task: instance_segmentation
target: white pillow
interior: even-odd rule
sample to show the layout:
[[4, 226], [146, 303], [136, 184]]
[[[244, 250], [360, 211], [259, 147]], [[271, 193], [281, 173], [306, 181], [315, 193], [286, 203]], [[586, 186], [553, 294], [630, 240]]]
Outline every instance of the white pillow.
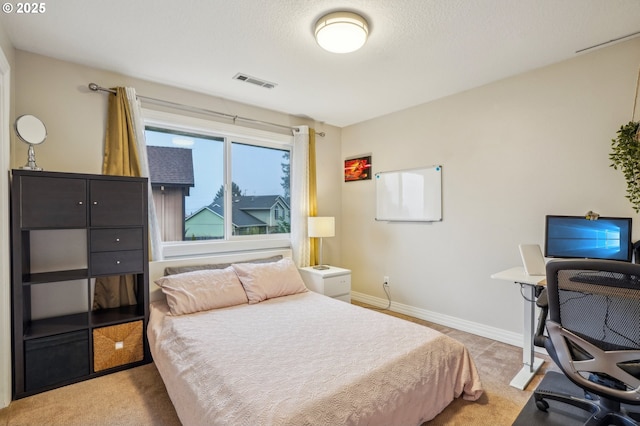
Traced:
[[245, 263], [232, 265], [237, 274], [249, 300], [249, 304], [254, 304], [267, 299], [289, 295], [308, 291], [302, 279], [296, 266], [290, 258], [284, 258], [277, 262], [258, 264]]
[[233, 268], [230, 266], [223, 269], [202, 270], [162, 277], [154, 282], [163, 290], [172, 315], [180, 315], [247, 303], [247, 296]]

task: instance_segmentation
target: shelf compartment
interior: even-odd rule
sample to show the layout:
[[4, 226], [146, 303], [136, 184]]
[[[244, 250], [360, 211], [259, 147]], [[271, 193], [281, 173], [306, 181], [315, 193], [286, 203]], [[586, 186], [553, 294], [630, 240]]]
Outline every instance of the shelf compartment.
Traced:
[[59, 271], [43, 272], [39, 273], [23, 274], [22, 280], [24, 285], [30, 285], [47, 283], [69, 281], [89, 278], [88, 269], [84, 269], [64, 270]]
[[91, 323], [93, 327], [102, 327], [127, 322], [144, 318], [144, 310], [142, 306], [138, 305], [132, 305], [128, 306], [124, 306], [116, 308], [102, 309], [91, 311]]
[[136, 362], [142, 361], [144, 357], [143, 338], [143, 321], [139, 320], [120, 324], [93, 329], [93, 337], [94, 371], [96, 372]]
[[89, 374], [89, 337], [87, 329], [63, 334], [25, 341], [25, 363], [26, 367], [25, 390], [30, 391], [45, 388], [52, 385], [61, 384]]
[[89, 317], [87, 312], [48, 318], [35, 320], [28, 323], [24, 333], [24, 340], [29, 340], [43, 337], [56, 335], [88, 328], [89, 324]]

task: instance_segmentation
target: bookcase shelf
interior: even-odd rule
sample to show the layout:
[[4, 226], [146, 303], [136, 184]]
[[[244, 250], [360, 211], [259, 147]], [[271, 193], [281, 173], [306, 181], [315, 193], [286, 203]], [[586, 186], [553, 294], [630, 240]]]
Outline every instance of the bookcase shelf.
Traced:
[[22, 279], [24, 285], [31, 285], [55, 282], [69, 281], [82, 279], [86, 279], [89, 277], [88, 273], [88, 269], [77, 269], [73, 270], [68, 270], [34, 273], [24, 275]]
[[144, 310], [138, 305], [131, 305], [129, 306], [124, 306], [116, 308], [107, 309], [103, 309], [91, 312], [90, 316], [91, 320], [91, 324], [95, 327], [102, 327], [135, 320], [144, 318]]
[[25, 329], [24, 334], [24, 340], [34, 339], [85, 329], [89, 327], [89, 316], [87, 312], [83, 313], [73, 314], [31, 321]]
[[[11, 190], [12, 258], [13, 400], [79, 381], [149, 362], [151, 358], [145, 334], [137, 331], [146, 329], [148, 321], [148, 281], [147, 178], [142, 178], [21, 170], [12, 170]], [[94, 309], [94, 281], [121, 275], [131, 276], [130, 280], [134, 285], [135, 300], [133, 305]], [[103, 364], [95, 365], [94, 360], [103, 360], [111, 352], [122, 347], [123, 342], [105, 346], [103, 336], [119, 335], [109, 329], [136, 329], [135, 349], [139, 356], [105, 368]], [[71, 300], [80, 307], [67, 307]], [[93, 337], [100, 336], [100, 345]]]

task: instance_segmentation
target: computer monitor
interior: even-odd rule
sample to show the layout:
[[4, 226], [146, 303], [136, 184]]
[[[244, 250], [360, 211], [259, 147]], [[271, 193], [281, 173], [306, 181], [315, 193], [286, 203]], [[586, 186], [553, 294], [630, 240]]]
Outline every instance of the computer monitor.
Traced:
[[589, 220], [582, 216], [569, 216], [547, 215], [545, 230], [545, 257], [558, 258], [581, 258], [614, 260], [631, 262], [632, 258], [632, 247], [631, 236], [632, 218], [601, 217], [596, 220]]

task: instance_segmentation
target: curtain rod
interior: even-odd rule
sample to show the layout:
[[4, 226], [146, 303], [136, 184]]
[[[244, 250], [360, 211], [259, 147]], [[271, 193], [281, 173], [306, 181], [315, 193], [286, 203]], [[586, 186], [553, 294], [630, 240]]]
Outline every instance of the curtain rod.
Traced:
[[[287, 129], [298, 132], [298, 128], [278, 124], [239, 116], [215, 111], [203, 108], [186, 105], [170, 101], [163, 100], [140, 95], [135, 95], [140, 99], [149, 103], [162, 106], [169, 106], [178, 109], [193, 112], [217, 116], [223, 118], [229, 119], [233, 121], [242, 121], [250, 123]], [[89, 83], [88, 88], [92, 91], [96, 92], [101, 91], [116, 94], [116, 91], [112, 89], [102, 87], [94, 83]], [[323, 137], [325, 136], [325, 132], [316, 132], [316, 135]]]

